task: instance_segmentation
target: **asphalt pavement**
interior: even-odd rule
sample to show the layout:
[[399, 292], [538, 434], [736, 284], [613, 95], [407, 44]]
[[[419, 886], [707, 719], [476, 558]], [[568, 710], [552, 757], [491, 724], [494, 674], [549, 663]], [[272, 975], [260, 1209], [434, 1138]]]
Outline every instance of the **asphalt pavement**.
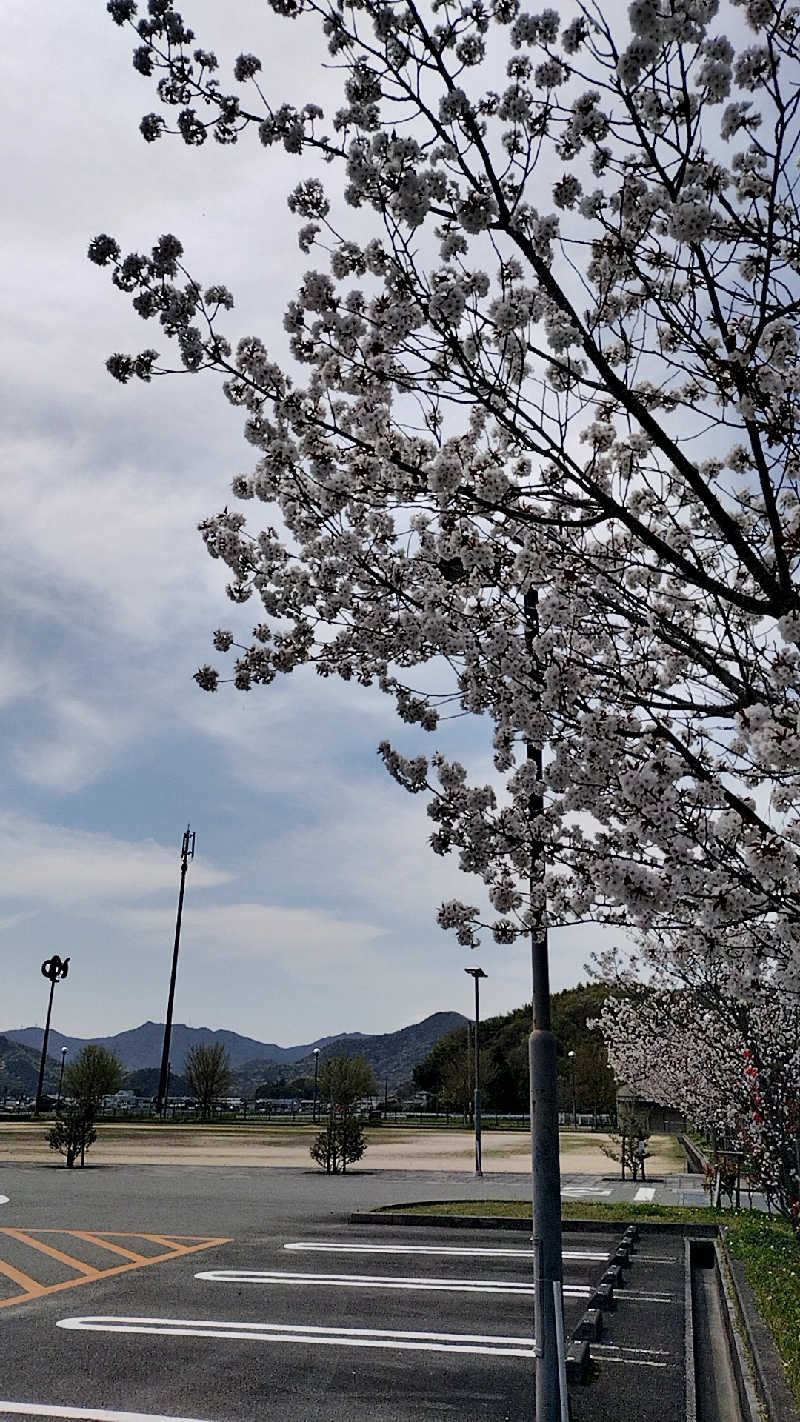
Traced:
[[[526, 1198], [526, 1177], [474, 1179], [459, 1173], [358, 1172], [333, 1178], [308, 1170], [153, 1167], [57, 1168], [7, 1167], [0, 1176], [0, 1296], [0, 1422], [23, 1416], [130, 1422], [189, 1419], [193, 1422], [356, 1422], [427, 1422], [441, 1418], [518, 1422], [533, 1417], [533, 1304], [531, 1242], [525, 1232], [350, 1225], [350, 1212], [380, 1204], [503, 1196]], [[594, 1353], [590, 1381], [572, 1390], [574, 1422], [636, 1417], [641, 1422], [677, 1422], [684, 1414], [682, 1240], [650, 1233], [640, 1241]], [[622, 1232], [622, 1226], [589, 1232], [564, 1231], [565, 1314], [568, 1334], [575, 1328]], [[607, 1189], [580, 1177], [563, 1182], [565, 1191]]]

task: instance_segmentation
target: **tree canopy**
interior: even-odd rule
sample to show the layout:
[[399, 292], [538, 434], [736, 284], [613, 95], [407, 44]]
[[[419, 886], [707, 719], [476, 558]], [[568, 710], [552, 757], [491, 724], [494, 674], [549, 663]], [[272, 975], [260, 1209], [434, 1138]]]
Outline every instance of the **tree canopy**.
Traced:
[[63, 1084], [64, 1095], [71, 1097], [84, 1109], [89, 1109], [93, 1115], [101, 1103], [104, 1096], [113, 1094], [120, 1089], [124, 1076], [124, 1069], [118, 1055], [105, 1047], [88, 1043], [67, 1066], [64, 1073]]
[[[612, 989], [605, 983], [581, 984], [554, 994], [552, 1001], [553, 1029], [557, 1038], [561, 1110], [568, 1112], [572, 1110], [574, 1082], [577, 1111], [596, 1115], [615, 1110], [615, 1084], [599, 1029], [587, 1026], [599, 1015]], [[531, 1004], [526, 1004], [509, 1013], [480, 1022], [481, 1088], [485, 1110], [526, 1114], [530, 1108], [527, 1042], [531, 1020]], [[440, 1107], [469, 1111], [474, 1083], [474, 1060], [470, 1029], [458, 1029], [445, 1035], [413, 1072], [415, 1086], [438, 1098]]]
[[363, 1099], [376, 1094], [377, 1088], [374, 1073], [363, 1056], [349, 1056], [345, 1054], [339, 1054], [328, 1058], [321, 1064], [319, 1072], [319, 1093], [322, 1101], [328, 1102], [332, 1112], [349, 1116]]
[[[89, 254], [177, 348], [182, 370], [217, 369], [257, 456], [254, 471], [233, 481], [234, 498], [266, 503], [270, 522], [252, 529], [237, 506], [202, 524], [208, 553], [229, 565], [232, 603], [260, 603], [253, 630], [218, 629], [217, 652], [236, 651], [232, 679], [243, 691], [302, 665], [384, 689], [405, 721], [433, 732], [458, 711], [491, 719], [497, 780], [477, 786], [442, 752], [407, 756], [383, 744], [386, 766], [407, 789], [428, 795], [433, 848], [486, 880], [499, 943], [536, 929], [545, 910], [541, 866], [548, 861], [547, 903], [552, 920], [597, 915], [644, 930], [687, 931], [709, 956], [731, 934], [752, 975], [767, 957], [781, 983], [795, 985], [800, 944], [798, 659], [800, 655], [797, 308], [800, 237], [796, 174], [798, 26], [786, 0], [636, 0], [626, 14], [585, 1], [531, 15], [516, 0], [395, 6], [388, 0], [273, 0], [267, 22], [320, 26], [342, 82], [342, 105], [327, 117], [315, 100], [273, 101], [274, 71], [253, 51], [234, 57], [230, 81], [170, 0], [152, 0], [141, 19], [134, 0], [109, 0], [111, 18], [135, 34], [134, 67], [156, 83], [159, 106], [140, 125], [147, 143], [174, 132], [188, 145], [256, 139], [306, 169], [287, 200], [312, 265], [285, 311], [292, 360], [280, 364], [257, 334], [233, 339], [230, 291], [193, 275], [178, 238], [163, 234], [149, 254], [127, 253], [106, 233], [93, 240]], [[168, 368], [152, 348], [107, 362], [117, 380], [150, 379]], [[473, 905], [445, 903], [439, 920], [471, 944], [481, 916]], [[200, 686], [216, 689], [219, 669], [202, 668]]]
[[199, 1044], [190, 1049], [186, 1056], [184, 1067], [184, 1075], [188, 1088], [196, 1096], [201, 1115], [206, 1117], [210, 1114], [215, 1101], [226, 1095], [232, 1085], [233, 1077], [228, 1049], [222, 1042], [211, 1045]]

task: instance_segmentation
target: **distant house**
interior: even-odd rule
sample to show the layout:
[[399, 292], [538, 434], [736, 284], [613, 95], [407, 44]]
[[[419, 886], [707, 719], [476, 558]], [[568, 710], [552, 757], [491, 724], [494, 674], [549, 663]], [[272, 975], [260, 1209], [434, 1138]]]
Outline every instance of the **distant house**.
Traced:
[[626, 1117], [641, 1121], [649, 1133], [675, 1134], [686, 1130], [686, 1119], [677, 1109], [653, 1102], [647, 1098], [645, 1087], [635, 1088], [624, 1084], [618, 1085], [616, 1095], [617, 1119], [619, 1123]]

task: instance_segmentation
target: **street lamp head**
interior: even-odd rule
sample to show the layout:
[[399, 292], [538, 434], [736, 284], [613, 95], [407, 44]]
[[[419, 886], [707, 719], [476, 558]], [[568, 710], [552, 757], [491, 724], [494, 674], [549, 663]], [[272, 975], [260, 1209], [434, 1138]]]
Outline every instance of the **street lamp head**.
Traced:
[[575, 1056], [575, 1052], [574, 1050], [570, 1050], [567, 1054], [569, 1058], [574, 1058]]
[[479, 967], [467, 967], [463, 970], [475, 979], [480, 978], [486, 978], [487, 974]]
[[62, 1046], [61, 1050], [62, 1058], [66, 1056], [68, 1049], [66, 1046]]
[[320, 1049], [316, 1046], [313, 1050], [313, 1052], [314, 1056], [318, 1058], [320, 1054]]

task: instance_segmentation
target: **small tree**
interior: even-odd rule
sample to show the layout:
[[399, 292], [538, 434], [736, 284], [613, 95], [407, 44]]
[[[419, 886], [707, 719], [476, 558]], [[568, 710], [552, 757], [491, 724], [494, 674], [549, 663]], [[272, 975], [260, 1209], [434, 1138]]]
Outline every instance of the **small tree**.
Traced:
[[341, 1055], [327, 1059], [323, 1064], [319, 1076], [319, 1087], [322, 1100], [328, 1102], [328, 1122], [326, 1127], [315, 1139], [310, 1148], [311, 1157], [325, 1169], [326, 1173], [345, 1173], [348, 1164], [361, 1159], [366, 1149], [366, 1140], [357, 1115], [358, 1104], [366, 1096], [374, 1094], [377, 1088], [373, 1071], [363, 1056], [351, 1057]]
[[82, 1167], [85, 1162], [85, 1152], [96, 1140], [97, 1135], [92, 1114], [84, 1105], [70, 1101], [63, 1107], [56, 1122], [50, 1130], [48, 1140], [51, 1149], [60, 1151], [66, 1158], [65, 1163], [68, 1168], [73, 1168], [76, 1158], [80, 1155]]
[[214, 1101], [228, 1092], [233, 1080], [233, 1075], [228, 1050], [221, 1042], [212, 1046], [200, 1044], [192, 1048], [187, 1054], [184, 1070], [184, 1074], [189, 1088], [197, 1098], [202, 1119], [207, 1120], [210, 1115]]
[[65, 1099], [59, 1111], [59, 1118], [48, 1134], [50, 1149], [58, 1150], [65, 1155], [67, 1167], [72, 1168], [79, 1153], [82, 1167], [85, 1163], [85, 1151], [96, 1141], [95, 1117], [103, 1098], [119, 1089], [124, 1076], [124, 1069], [117, 1055], [103, 1046], [89, 1044], [82, 1048], [75, 1059], [65, 1071], [63, 1084]]
[[87, 1044], [78, 1054], [74, 1061], [66, 1068], [63, 1084], [64, 1094], [82, 1105], [92, 1108], [94, 1114], [104, 1097], [118, 1091], [124, 1078], [124, 1068], [116, 1053], [96, 1044]]

